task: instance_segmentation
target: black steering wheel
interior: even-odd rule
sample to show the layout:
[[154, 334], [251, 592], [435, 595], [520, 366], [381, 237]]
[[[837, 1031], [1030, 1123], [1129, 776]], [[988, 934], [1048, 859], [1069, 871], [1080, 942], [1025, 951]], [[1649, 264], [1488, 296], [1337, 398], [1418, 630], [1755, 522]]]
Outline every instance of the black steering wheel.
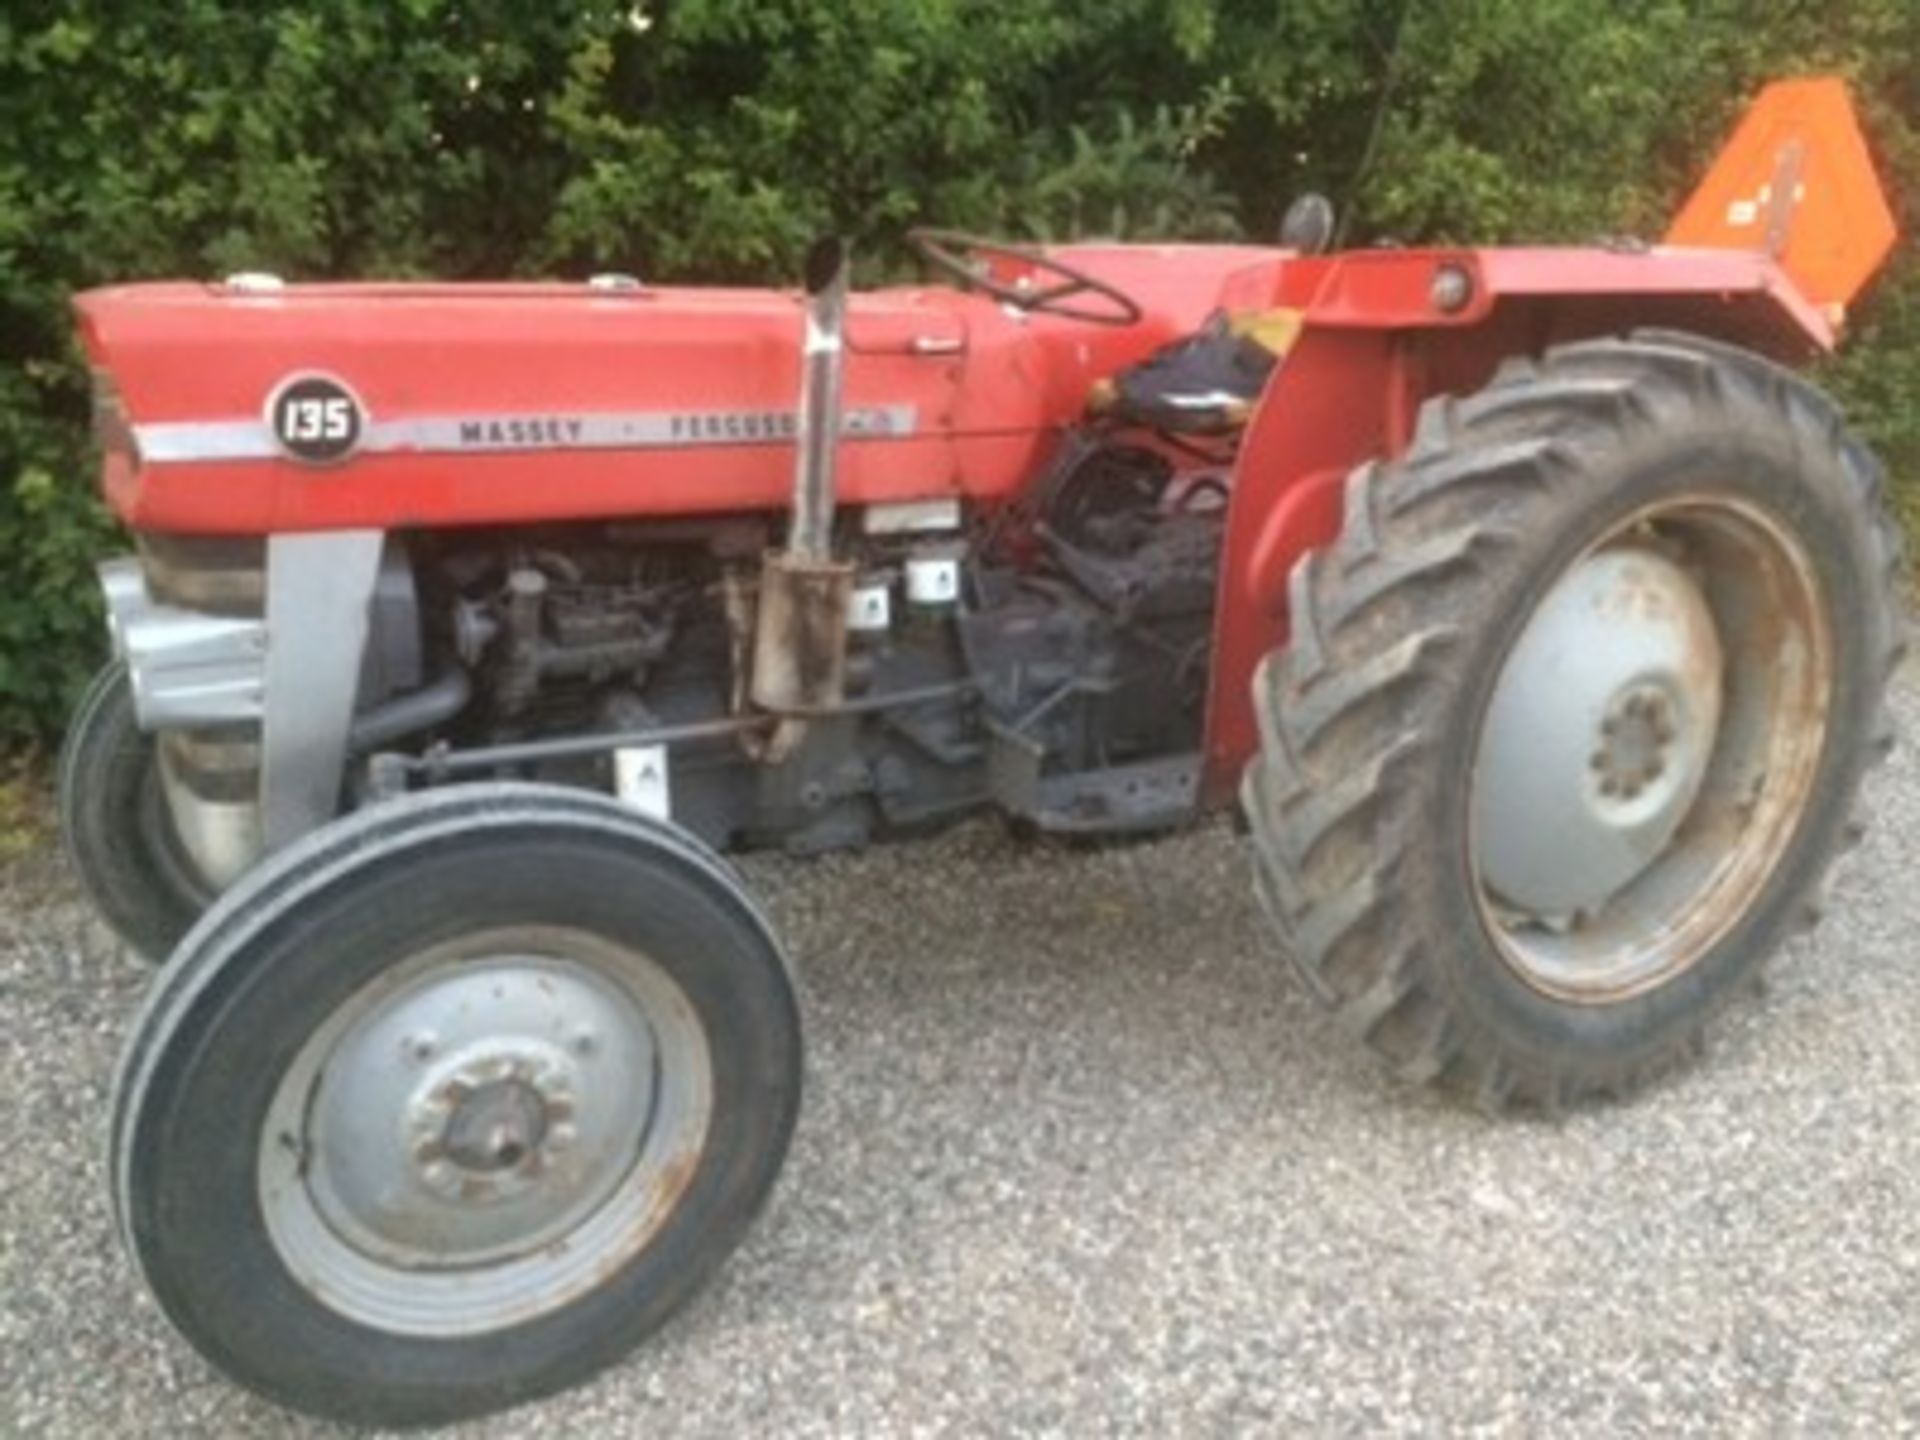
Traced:
[[[909, 245], [929, 264], [950, 274], [963, 288], [977, 290], [1023, 311], [1046, 313], [1086, 323], [1121, 327], [1139, 323], [1144, 313], [1139, 303], [1118, 288], [1031, 247], [1014, 245], [947, 230], [915, 229], [908, 232]], [[985, 262], [995, 258], [1012, 260], [1053, 277], [1053, 283], [1011, 283], [993, 277]], [[1067, 303], [1082, 295], [1094, 297], [1095, 304]]]

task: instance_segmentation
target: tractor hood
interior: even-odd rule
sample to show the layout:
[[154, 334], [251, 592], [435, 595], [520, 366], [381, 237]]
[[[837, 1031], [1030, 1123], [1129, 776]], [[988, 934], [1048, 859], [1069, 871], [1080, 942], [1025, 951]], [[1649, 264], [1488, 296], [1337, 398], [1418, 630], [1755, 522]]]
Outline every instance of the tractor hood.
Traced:
[[[476, 502], [489, 519], [546, 514], [537, 472], [566, 457], [625, 472], [614, 514], [630, 510], [636, 484], [674, 510], [724, 508], [777, 495], [778, 449], [792, 438], [802, 316], [796, 298], [776, 291], [608, 289], [561, 285], [358, 284], [266, 287], [173, 283], [100, 289], [77, 299], [84, 341], [131, 444], [109, 475], [109, 494], [125, 518], [154, 528], [228, 531], [300, 527], [309, 508], [323, 525], [404, 523], [389, 505], [412, 498], [435, 515]], [[964, 307], [922, 292], [862, 297], [851, 325], [847, 426], [866, 443], [887, 444], [923, 484], [950, 467], [954, 391], [968, 346]], [[715, 461], [737, 450], [775, 483], [728, 483]], [[289, 386], [333, 408], [275, 416]], [[683, 486], [659, 462], [696, 451], [697, 479]], [[335, 452], [301, 453], [302, 424], [318, 439], [351, 440]]]
[[[267, 277], [239, 277], [224, 284], [155, 283], [94, 290], [76, 299], [83, 339], [98, 376], [109, 502], [135, 528], [211, 534], [779, 508], [790, 484], [804, 317], [797, 293], [763, 289], [652, 288], [633, 284], [282, 284]], [[855, 295], [849, 313], [841, 485], [849, 503], [1004, 492], [1082, 409], [1090, 382], [1199, 320], [1214, 289], [1204, 284], [1190, 303], [1120, 331], [1025, 316], [948, 288], [899, 288]], [[1198, 251], [1216, 271], [1242, 262], [1233, 251]]]

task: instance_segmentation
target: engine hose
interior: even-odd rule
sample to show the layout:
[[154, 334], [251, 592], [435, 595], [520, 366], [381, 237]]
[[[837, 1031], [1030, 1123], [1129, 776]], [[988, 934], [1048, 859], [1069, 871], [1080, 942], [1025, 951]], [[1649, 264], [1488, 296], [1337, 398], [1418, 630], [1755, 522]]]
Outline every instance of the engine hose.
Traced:
[[355, 718], [349, 734], [349, 751], [361, 755], [379, 749], [399, 739], [449, 720], [467, 706], [472, 696], [472, 680], [467, 670], [455, 663], [423, 687], [386, 702]]

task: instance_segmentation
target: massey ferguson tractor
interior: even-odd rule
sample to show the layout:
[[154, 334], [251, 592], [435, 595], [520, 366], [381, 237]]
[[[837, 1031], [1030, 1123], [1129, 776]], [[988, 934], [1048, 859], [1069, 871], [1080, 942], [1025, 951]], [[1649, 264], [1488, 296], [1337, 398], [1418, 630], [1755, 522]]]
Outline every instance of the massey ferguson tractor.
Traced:
[[1014, 245], [925, 229], [912, 242], [943, 284], [850, 294], [843, 246], [816, 246], [801, 291], [669, 288], [618, 275], [576, 284], [288, 284], [268, 274], [104, 289], [78, 297], [107, 496], [136, 549], [102, 568], [115, 655], [74, 718], [60, 789], [71, 857], [106, 922], [161, 967], [117, 1078], [111, 1180], [124, 1242], [165, 1314], [217, 1367], [287, 1406], [361, 1421], [423, 1423], [492, 1409], [569, 1384], [630, 1351], [737, 1246], [779, 1171], [801, 1097], [801, 1022], [788, 958], [721, 852], [859, 847], [994, 808], [1034, 833], [1097, 838], [1172, 830], [1239, 801], [1273, 944], [1338, 1020], [1401, 1072], [1500, 1106], [1556, 1107], [1626, 1090], [1692, 1052], [1703, 1026], [1814, 913], [1829, 862], [1852, 839], [1863, 774], [1891, 743], [1882, 697], [1898, 656], [1897, 551], [1876, 463], [1795, 365], [1825, 353], [1895, 233], [1844, 88], [1820, 79], [1769, 89], [1666, 240], [1563, 249], [1383, 248], [1328, 254], [1325, 202], [1298, 204], [1279, 245]]

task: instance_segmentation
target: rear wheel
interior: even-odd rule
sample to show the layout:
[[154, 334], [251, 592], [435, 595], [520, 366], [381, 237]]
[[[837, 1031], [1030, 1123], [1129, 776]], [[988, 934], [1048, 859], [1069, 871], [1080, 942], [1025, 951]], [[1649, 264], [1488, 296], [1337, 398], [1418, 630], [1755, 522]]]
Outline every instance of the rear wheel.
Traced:
[[70, 723], [59, 766], [58, 801], [62, 834], [69, 859], [102, 918], [127, 945], [149, 959], [163, 959], [210, 901], [210, 895], [174, 831], [163, 791], [156, 742], [139, 729], [125, 666], [117, 662], [105, 667], [88, 687]]
[[1881, 701], [1898, 653], [1895, 537], [1883, 512], [1879, 469], [1816, 390], [1758, 357], [1688, 337], [1652, 334], [1567, 347], [1509, 368], [1482, 394], [1429, 404], [1407, 456], [1350, 477], [1342, 535], [1291, 577], [1292, 643], [1262, 666], [1254, 691], [1264, 739], [1242, 791], [1258, 844], [1260, 891], [1313, 991], [1405, 1074], [1463, 1085], [1491, 1106], [1514, 1100], [1553, 1105], [1628, 1088], [1694, 1048], [1707, 1021], [1790, 933], [1812, 919], [1831, 858], [1858, 832], [1851, 815], [1864, 770], [1892, 743]]
[[777, 941], [727, 868], [693, 840], [597, 797], [523, 785], [474, 785], [372, 808], [322, 829], [245, 877], [186, 940], [159, 979], [121, 1071], [113, 1130], [116, 1200], [125, 1238], [161, 1306], [187, 1338], [233, 1377], [294, 1408], [372, 1424], [436, 1422], [500, 1407], [570, 1384], [626, 1353], [693, 1292], [738, 1243], [778, 1174], [797, 1111], [801, 1053], [795, 992]]

